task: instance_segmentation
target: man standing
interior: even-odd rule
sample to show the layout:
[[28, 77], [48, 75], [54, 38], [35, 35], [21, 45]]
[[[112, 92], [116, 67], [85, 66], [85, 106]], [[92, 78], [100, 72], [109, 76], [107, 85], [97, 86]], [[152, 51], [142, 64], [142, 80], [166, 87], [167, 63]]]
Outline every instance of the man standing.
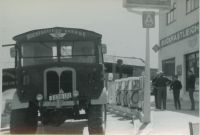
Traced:
[[180, 91], [182, 87], [182, 85], [180, 81], [178, 80], [178, 76], [173, 76], [173, 80], [170, 86], [170, 89], [174, 90], [173, 91], [174, 98], [174, 102], [175, 108], [180, 110], [181, 109], [180, 98], [179, 100]]
[[159, 72], [158, 71], [155, 77], [154, 77], [152, 81], [153, 91], [155, 102], [155, 106], [157, 110], [158, 108], [158, 103], [157, 98], [157, 94], [156, 81], [159, 76]]
[[188, 72], [188, 79], [187, 83], [188, 87], [189, 95], [191, 103], [191, 110], [195, 110], [195, 103], [193, 95], [195, 88], [195, 78], [194, 74], [190, 69]]
[[164, 111], [166, 108], [167, 90], [166, 86], [171, 82], [167, 77], [165, 77], [163, 72], [160, 72], [160, 73], [157, 79], [156, 79], [155, 83], [157, 90], [157, 101], [158, 109], [161, 109], [161, 106], [163, 106]]

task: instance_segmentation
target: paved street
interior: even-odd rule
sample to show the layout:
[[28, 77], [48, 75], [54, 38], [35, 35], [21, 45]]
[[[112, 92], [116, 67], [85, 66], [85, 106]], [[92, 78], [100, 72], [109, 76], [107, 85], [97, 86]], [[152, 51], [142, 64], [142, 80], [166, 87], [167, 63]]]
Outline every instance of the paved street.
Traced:
[[[191, 111], [189, 108], [190, 106], [190, 102], [182, 101], [182, 110], [175, 110], [174, 107], [173, 101], [168, 100], [167, 105], [167, 110], [161, 111], [163, 110], [155, 110], [154, 105], [153, 96], [151, 99], [151, 123], [147, 124], [145, 124], [141, 123], [138, 119], [134, 120], [134, 124], [131, 118], [126, 116], [130, 116], [125, 113], [112, 109], [109, 107], [107, 114], [107, 124], [106, 135], [189, 135], [189, 122], [193, 122], [194, 123], [199, 122], [199, 106], [197, 103], [197, 107], [195, 111]], [[87, 122], [86, 120], [78, 121], [69, 120], [59, 127], [42, 127], [41, 124], [38, 128], [37, 134], [45, 134], [49, 133], [54, 134], [58, 133], [75, 134], [79, 134], [88, 135], [88, 131]], [[9, 116], [2, 118], [2, 123], [3, 129], [1, 133], [2, 134], [9, 134]]]
[[[189, 135], [189, 122], [198, 122], [198, 117], [194, 115], [189, 114], [189, 110], [188, 113], [184, 113], [167, 110], [166, 111], [162, 111], [156, 110], [152, 108], [151, 115], [151, 123], [147, 124], [142, 124], [139, 120], [135, 120], [133, 125], [132, 120], [133, 119], [131, 119], [127, 117], [121, 116], [125, 114], [121, 114], [121, 115], [117, 112], [108, 112], [106, 135]], [[75, 134], [79, 134], [88, 135], [87, 121], [71, 121], [69, 120], [64, 124], [59, 127], [45, 127], [39, 126], [37, 133], [38, 134], [45, 134], [49, 133], [54, 134], [58, 133]], [[2, 131], [2, 134], [9, 134], [9, 126]], [[9, 118], [7, 118], [7, 123], [9, 120]], [[4, 126], [6, 125], [4, 122]]]
[[[127, 118], [120, 116], [119, 115], [108, 112], [107, 122], [107, 128], [106, 135], [118, 134], [129, 135], [133, 135], [134, 131], [134, 127], [130, 118]], [[59, 127], [45, 127], [39, 126], [37, 133], [38, 134], [40, 134], [45, 133], [45, 134], [49, 133], [53, 134], [60, 133], [75, 134], [79, 134], [88, 135], [87, 121], [72, 121], [68, 120], [70, 121], [65, 121], [67, 122]], [[4, 130], [0, 133], [5, 134], [9, 134], [9, 128], [8, 126], [4, 128]], [[6, 126], [6, 122], [4, 117], [4, 126]], [[7, 125], [9, 121], [9, 120], [8, 116], [7, 119]]]

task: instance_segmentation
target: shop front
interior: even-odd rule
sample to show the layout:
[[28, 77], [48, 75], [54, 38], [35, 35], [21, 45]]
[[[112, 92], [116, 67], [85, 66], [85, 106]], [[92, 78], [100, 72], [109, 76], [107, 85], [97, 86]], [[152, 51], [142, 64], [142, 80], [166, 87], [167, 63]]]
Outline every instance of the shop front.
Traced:
[[[166, 76], [171, 80], [173, 75], [178, 75], [178, 78], [181, 82], [183, 87], [182, 88], [180, 96], [182, 100], [191, 100], [189, 99], [188, 88], [188, 77], [189, 79], [188, 71], [192, 71], [195, 77], [195, 88], [194, 97], [197, 102], [199, 99], [199, 27], [199, 23], [196, 23], [189, 26], [171, 34], [169, 36], [165, 37], [160, 40], [159, 59], [159, 69], [163, 71]], [[169, 89], [168, 94], [168, 99], [173, 99], [173, 95], [171, 91]]]
[[189, 54], [186, 54], [185, 57], [186, 63], [185, 61], [186, 65], [186, 91], [188, 91], [188, 78], [189, 74], [188, 76], [188, 71], [192, 71], [194, 73], [195, 79], [195, 91], [198, 92], [199, 92], [199, 51], [194, 52]]
[[169, 79], [172, 79], [172, 76], [175, 75], [175, 58], [169, 58], [171, 59], [163, 60], [162, 63], [162, 70]]

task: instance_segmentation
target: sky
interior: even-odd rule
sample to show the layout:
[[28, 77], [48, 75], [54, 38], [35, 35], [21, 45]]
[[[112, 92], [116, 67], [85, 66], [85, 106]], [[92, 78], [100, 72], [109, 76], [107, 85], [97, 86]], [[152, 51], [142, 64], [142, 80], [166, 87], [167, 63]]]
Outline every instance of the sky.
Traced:
[[[38, 29], [54, 27], [68, 27], [85, 29], [93, 31], [102, 34], [102, 42], [107, 45], [107, 55], [113, 55], [127, 57], [137, 57], [145, 59], [146, 33], [146, 29], [142, 27], [142, 16], [138, 14], [127, 11], [122, 4], [123, 0], [0, 0], [0, 44], [8, 44], [15, 43], [12, 38], [16, 35], [35, 29]], [[150, 66], [156, 68], [158, 67], [158, 56], [152, 49], [153, 46], [159, 42], [158, 35], [158, 16], [156, 16], [156, 27], [150, 29]], [[1, 48], [0, 53], [0, 57], [1, 61], [3, 61], [5, 65], [9, 65], [12, 60], [10, 61], [8, 48]]]

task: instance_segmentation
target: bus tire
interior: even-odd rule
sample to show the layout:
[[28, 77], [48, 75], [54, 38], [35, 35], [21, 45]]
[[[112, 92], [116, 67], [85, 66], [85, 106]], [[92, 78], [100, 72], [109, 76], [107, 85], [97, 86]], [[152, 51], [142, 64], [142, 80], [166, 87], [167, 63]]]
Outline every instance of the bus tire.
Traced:
[[32, 106], [31, 106], [28, 108], [19, 109], [13, 110], [11, 111], [10, 122], [10, 133], [13, 134], [32, 134], [36, 133], [37, 127], [38, 114], [36, 113], [38, 113], [36, 108]]
[[88, 114], [88, 126], [89, 134], [92, 135], [96, 134], [97, 135], [105, 135], [106, 125], [106, 118], [107, 120], [106, 111], [106, 105], [91, 105], [90, 107], [89, 105]]

